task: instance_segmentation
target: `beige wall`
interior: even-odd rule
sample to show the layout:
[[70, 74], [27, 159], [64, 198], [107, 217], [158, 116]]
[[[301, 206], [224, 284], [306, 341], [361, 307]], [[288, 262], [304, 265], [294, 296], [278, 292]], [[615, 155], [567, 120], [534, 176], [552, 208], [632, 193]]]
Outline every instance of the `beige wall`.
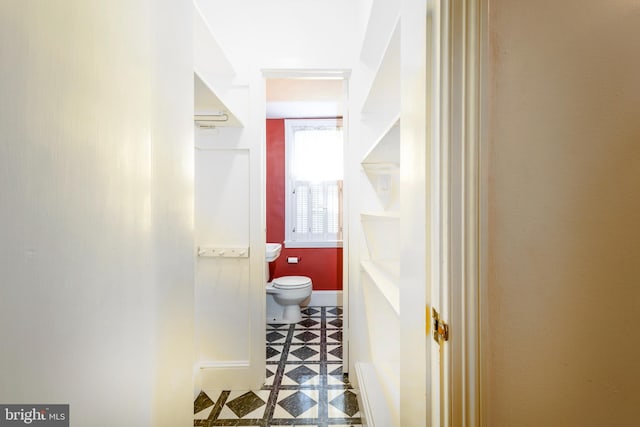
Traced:
[[632, 0], [590, 0], [536, 1], [492, 0], [489, 7], [488, 148], [488, 263], [484, 360], [483, 415], [485, 427], [552, 426], [626, 426], [638, 424], [640, 396], [640, 139], [640, 3]]

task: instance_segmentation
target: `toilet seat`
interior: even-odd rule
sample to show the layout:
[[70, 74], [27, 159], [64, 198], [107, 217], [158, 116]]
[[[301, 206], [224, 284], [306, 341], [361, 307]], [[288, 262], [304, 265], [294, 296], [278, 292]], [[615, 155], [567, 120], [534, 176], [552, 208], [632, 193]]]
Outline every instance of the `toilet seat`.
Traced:
[[298, 289], [310, 286], [311, 284], [311, 278], [304, 276], [285, 276], [273, 279], [272, 283], [274, 288], [281, 289]]

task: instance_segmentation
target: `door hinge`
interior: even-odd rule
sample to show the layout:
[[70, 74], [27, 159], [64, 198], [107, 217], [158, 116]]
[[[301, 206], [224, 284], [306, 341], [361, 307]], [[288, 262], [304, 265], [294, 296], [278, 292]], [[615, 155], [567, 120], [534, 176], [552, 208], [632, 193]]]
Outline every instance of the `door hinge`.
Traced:
[[445, 341], [448, 341], [449, 337], [449, 325], [442, 320], [439, 315], [435, 308], [432, 308], [433, 328], [433, 337], [436, 342], [441, 343]]

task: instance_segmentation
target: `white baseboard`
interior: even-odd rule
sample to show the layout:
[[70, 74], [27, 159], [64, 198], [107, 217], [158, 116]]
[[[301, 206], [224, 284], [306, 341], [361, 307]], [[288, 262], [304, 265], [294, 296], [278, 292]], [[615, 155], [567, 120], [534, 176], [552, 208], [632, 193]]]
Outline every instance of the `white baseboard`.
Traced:
[[355, 365], [358, 404], [362, 415], [362, 425], [370, 427], [386, 427], [395, 425], [393, 422], [393, 418], [389, 409], [379, 380], [375, 369], [371, 363], [356, 363]]
[[256, 383], [257, 376], [255, 371], [248, 360], [238, 360], [236, 361], [226, 361], [222, 362], [210, 361], [202, 361], [199, 363], [200, 379], [200, 386], [202, 390], [210, 389], [225, 390], [252, 390], [260, 387], [264, 381], [263, 376], [260, 383]]
[[332, 290], [325, 290], [323, 291], [313, 291], [309, 299], [301, 304], [304, 306], [343, 306], [343, 295], [342, 291]]

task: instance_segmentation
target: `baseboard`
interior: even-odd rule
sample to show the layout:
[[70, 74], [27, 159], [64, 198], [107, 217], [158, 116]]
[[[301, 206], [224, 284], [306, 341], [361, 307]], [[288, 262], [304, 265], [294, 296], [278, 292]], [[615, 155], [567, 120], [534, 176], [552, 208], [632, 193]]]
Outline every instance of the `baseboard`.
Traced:
[[384, 396], [381, 385], [374, 367], [371, 363], [355, 363], [356, 382], [358, 389], [357, 397], [362, 419], [362, 425], [370, 427], [387, 427], [394, 426], [393, 419]]
[[201, 389], [235, 390], [252, 390], [260, 387], [262, 383], [257, 384], [255, 371], [248, 360], [239, 360], [235, 361], [226, 361], [222, 362], [210, 361], [202, 361], [199, 363], [200, 379], [200, 385]]
[[343, 306], [343, 291], [339, 290], [321, 290], [317, 291], [313, 290], [311, 295], [309, 299], [301, 305], [308, 306]]

